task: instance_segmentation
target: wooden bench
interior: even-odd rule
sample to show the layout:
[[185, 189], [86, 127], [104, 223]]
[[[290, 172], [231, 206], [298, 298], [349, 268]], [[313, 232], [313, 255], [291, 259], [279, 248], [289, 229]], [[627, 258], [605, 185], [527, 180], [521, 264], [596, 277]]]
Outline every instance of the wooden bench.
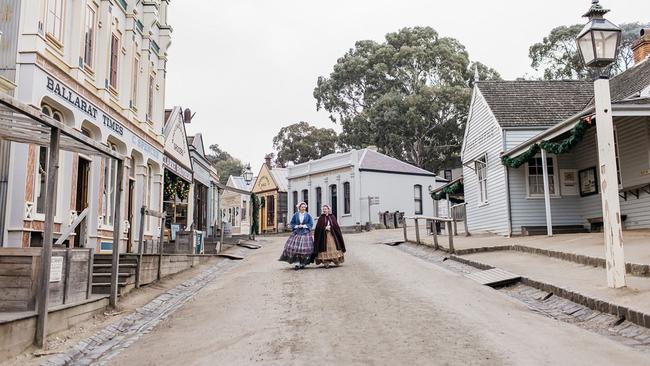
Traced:
[[[603, 217], [595, 217], [593, 218], [588, 218], [587, 220], [590, 224], [590, 231], [593, 232], [601, 232], [604, 224]], [[627, 215], [621, 215], [621, 222], [625, 222], [627, 218]]]

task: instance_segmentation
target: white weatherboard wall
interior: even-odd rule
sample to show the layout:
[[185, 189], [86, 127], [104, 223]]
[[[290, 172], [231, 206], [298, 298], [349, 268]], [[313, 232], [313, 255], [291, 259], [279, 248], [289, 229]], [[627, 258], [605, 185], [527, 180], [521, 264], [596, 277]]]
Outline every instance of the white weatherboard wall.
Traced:
[[420, 176], [377, 172], [361, 171], [361, 193], [360, 198], [361, 206], [360, 210], [361, 216], [361, 222], [364, 223], [368, 221], [368, 207], [367, 196], [375, 196], [380, 198], [380, 204], [371, 207], [371, 213], [372, 223], [379, 224], [379, 219], [378, 212], [383, 212], [388, 211], [392, 212], [397, 211], [404, 212], [406, 216], [415, 216], [414, 186], [418, 184], [422, 186], [423, 211], [422, 215], [429, 216], [433, 216], [433, 200], [428, 191], [428, 186], [436, 187], [440, 185], [433, 176]]
[[[496, 233], [502, 235], [508, 235], [508, 215], [505, 167], [501, 164], [500, 155], [503, 149], [503, 143], [502, 130], [479, 90], [475, 87], [470, 113], [470, 117], [467, 124], [462, 154], [464, 183], [468, 228], [470, 232], [477, 232], [484, 231]], [[474, 170], [472, 161], [484, 154], [487, 154], [487, 188], [488, 202], [484, 204], [480, 202], [478, 183], [478, 178]]]

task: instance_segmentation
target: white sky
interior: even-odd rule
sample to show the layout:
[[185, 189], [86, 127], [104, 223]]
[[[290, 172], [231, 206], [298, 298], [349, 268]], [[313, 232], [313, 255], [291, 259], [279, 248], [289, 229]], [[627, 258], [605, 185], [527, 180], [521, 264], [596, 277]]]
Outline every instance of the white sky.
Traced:
[[[169, 7], [169, 22], [173, 28], [167, 75], [166, 106], [180, 105], [197, 113], [188, 130], [188, 134], [203, 133], [205, 146], [216, 143], [245, 163], [250, 162], [256, 172], [263, 161], [264, 154], [272, 151], [272, 139], [282, 126], [304, 120], [321, 127], [340, 128], [328, 120], [326, 112], [317, 112], [313, 91], [318, 75], [328, 76], [336, 62], [357, 40], [368, 39], [382, 41], [385, 34], [409, 26], [432, 26], [440, 35], [457, 38], [468, 50], [471, 58], [496, 69], [506, 79], [513, 79], [532, 72], [528, 55], [528, 46], [540, 41], [555, 26], [586, 22], [580, 16], [591, 6], [588, 0], [321, 0], [174, 0]], [[613, 11], [607, 16], [612, 22], [650, 21], [650, 0], [601, 0], [601, 4]]]

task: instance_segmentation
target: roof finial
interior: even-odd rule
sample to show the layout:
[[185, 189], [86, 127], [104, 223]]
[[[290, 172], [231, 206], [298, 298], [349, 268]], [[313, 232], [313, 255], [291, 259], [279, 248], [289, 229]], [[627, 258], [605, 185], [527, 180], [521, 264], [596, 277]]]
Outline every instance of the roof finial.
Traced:
[[474, 82], [476, 82], [480, 81], [480, 77], [478, 68], [478, 64], [475, 64], [474, 71]]
[[605, 9], [599, 4], [599, 0], [592, 0], [592, 4], [590, 8], [587, 13], [586, 13], [582, 16], [585, 17], [592, 19], [597, 18], [601, 18], [610, 11], [609, 9]]

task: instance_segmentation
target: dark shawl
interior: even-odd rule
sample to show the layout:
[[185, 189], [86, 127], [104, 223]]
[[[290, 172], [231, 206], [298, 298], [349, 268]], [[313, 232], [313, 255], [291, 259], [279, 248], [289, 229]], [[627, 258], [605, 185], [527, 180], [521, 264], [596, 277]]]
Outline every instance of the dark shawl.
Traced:
[[325, 228], [327, 225], [327, 221], [329, 217], [331, 232], [335, 240], [337, 249], [343, 252], [347, 252], [346, 251], [344, 240], [340, 228], [338, 224], [335, 216], [330, 214], [329, 216], [322, 214], [318, 219], [314, 233], [314, 253], [316, 254], [327, 251], [326, 236], [326, 232]]

